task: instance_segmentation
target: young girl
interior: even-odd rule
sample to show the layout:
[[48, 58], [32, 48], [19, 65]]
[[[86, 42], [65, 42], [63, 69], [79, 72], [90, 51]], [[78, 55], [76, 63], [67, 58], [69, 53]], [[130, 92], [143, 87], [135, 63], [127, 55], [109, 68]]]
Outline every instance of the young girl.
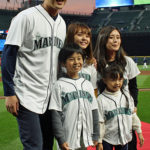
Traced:
[[66, 73], [64, 72], [57, 82], [56, 82], [52, 93], [51, 98], [49, 109], [52, 110], [52, 123], [54, 134], [56, 138], [61, 149], [69, 150], [70, 149], [74, 149], [85, 148], [91, 145], [97, 145], [99, 135], [98, 114], [98, 108], [96, 99], [94, 95], [94, 90], [92, 85], [89, 81], [79, 77], [79, 71], [81, 70], [83, 63], [83, 51], [78, 45], [72, 44], [71, 45], [67, 45], [60, 51], [59, 56], [59, 61], [62, 66], [66, 68]]
[[68, 44], [71, 43], [75, 43], [80, 46], [83, 51], [85, 59], [84, 62], [83, 67], [79, 73], [79, 76], [84, 78], [88, 80], [92, 83], [93, 87], [94, 88], [96, 93], [95, 94], [97, 93], [97, 72], [93, 64], [94, 62], [93, 56], [92, 43], [92, 37], [91, 30], [86, 24], [78, 22], [74, 22], [76, 23], [71, 23], [68, 27], [66, 38], [66, 42], [64, 43]]
[[[122, 43], [121, 34], [118, 28], [117, 28], [113, 26], [106, 26], [101, 29], [98, 35], [96, 44], [94, 52], [94, 55], [97, 61], [98, 66], [97, 68], [98, 74], [100, 77], [105, 67], [109, 65], [118, 64], [122, 66], [124, 71], [124, 89], [125, 89], [130, 92], [130, 93], [134, 100], [135, 107], [135, 111], [137, 110], [138, 96], [138, 90], [137, 85], [136, 76], [140, 74], [140, 72], [137, 66], [134, 61], [130, 57], [126, 56], [125, 52], [122, 46]], [[133, 131], [133, 139], [129, 144], [129, 150], [136, 150], [137, 141], [136, 140], [136, 135]], [[104, 90], [102, 82], [98, 82], [98, 89], [100, 92], [100, 93]]]
[[142, 134], [140, 121], [135, 112], [134, 111], [134, 103], [132, 98], [129, 93], [129, 92], [123, 90], [123, 74], [124, 72], [121, 66], [117, 65], [111, 65], [113, 66], [108, 66], [103, 70], [102, 77], [104, 83], [105, 83], [106, 87], [102, 94], [99, 95], [97, 99], [98, 101], [99, 110], [100, 114], [100, 139], [99, 150], [113, 150], [113, 147], [115, 147], [115, 150], [128, 150], [128, 142], [132, 140], [132, 128], [137, 131], [140, 142], [140, 146], [142, 146], [144, 142], [143, 136]]

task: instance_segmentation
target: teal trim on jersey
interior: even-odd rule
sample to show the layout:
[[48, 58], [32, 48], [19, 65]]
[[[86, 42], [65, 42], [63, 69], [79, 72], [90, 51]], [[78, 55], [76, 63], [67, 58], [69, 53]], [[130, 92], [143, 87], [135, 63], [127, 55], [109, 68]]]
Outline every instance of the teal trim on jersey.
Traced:
[[80, 91], [75, 91], [68, 93], [62, 92], [61, 97], [63, 102], [63, 106], [74, 100], [77, 100], [81, 98], [86, 99], [91, 103], [92, 103], [93, 99], [93, 98], [90, 93], [89, 93], [86, 91], [78, 90]]
[[115, 109], [111, 111], [109, 111], [106, 113], [105, 114], [106, 120], [108, 120], [115, 117], [116, 116], [121, 114], [130, 115], [131, 115], [131, 109], [127, 108], [121, 108], [123, 107], [116, 109]]
[[127, 86], [127, 79], [124, 79], [123, 84], [123, 86]]
[[79, 73], [79, 77], [83, 77], [85, 79], [89, 81], [91, 81], [91, 76], [89, 74], [83, 73]]

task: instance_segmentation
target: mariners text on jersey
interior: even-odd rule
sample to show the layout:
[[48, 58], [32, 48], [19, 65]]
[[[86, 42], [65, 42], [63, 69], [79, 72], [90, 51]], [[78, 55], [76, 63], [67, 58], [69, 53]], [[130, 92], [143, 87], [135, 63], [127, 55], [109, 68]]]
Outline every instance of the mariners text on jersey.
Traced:
[[54, 37], [54, 41], [52, 37], [38, 37], [37, 35], [36, 40], [34, 40], [34, 50], [35, 50], [48, 47], [54, 45], [52, 46], [56, 46], [58, 48], [62, 48], [63, 44], [63, 42], [60, 38], [56, 37]]
[[62, 96], [63, 104], [64, 105], [72, 101], [72, 100], [76, 100], [80, 98], [84, 98], [87, 99], [91, 104], [93, 100], [93, 99], [90, 93], [86, 91], [78, 90], [80, 91], [75, 91], [68, 93], [62, 92]]

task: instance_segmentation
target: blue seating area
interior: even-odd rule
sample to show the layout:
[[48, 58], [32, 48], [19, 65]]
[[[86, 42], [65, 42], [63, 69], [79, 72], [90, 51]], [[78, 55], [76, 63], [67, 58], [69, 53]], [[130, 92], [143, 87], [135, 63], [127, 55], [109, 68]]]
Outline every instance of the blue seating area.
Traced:
[[127, 10], [125, 11], [109, 11], [105, 12], [101, 11], [96, 11], [96, 13], [93, 13], [93, 14], [88, 22], [89, 26], [93, 29], [93, 34], [96, 34], [97, 31], [104, 26], [111, 25], [118, 27], [122, 32], [141, 32], [150, 31], [150, 10]]
[[142, 15], [139, 21], [136, 25], [136, 27], [137, 27], [142, 31], [146, 31], [146, 32], [150, 31], [150, 10], [145, 10]]

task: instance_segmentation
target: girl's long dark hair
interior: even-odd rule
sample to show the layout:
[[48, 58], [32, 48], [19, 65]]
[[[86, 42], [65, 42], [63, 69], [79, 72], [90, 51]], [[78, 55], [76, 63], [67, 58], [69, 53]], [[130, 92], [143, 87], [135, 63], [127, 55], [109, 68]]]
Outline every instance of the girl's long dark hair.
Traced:
[[[105, 68], [108, 63], [108, 56], [106, 46], [107, 42], [111, 32], [115, 30], [117, 30], [120, 34], [121, 37], [121, 34], [118, 28], [117, 28], [113, 26], [105, 26], [107, 27], [103, 27], [100, 31], [97, 38], [96, 45], [94, 51], [94, 57], [95, 57], [97, 61], [98, 67], [97, 69], [100, 74], [102, 73], [104, 68]], [[126, 54], [121, 45], [119, 49], [116, 53], [116, 57], [115, 60], [116, 64], [117, 64], [121, 65], [124, 70], [125, 70], [126, 62], [125, 58]]]

